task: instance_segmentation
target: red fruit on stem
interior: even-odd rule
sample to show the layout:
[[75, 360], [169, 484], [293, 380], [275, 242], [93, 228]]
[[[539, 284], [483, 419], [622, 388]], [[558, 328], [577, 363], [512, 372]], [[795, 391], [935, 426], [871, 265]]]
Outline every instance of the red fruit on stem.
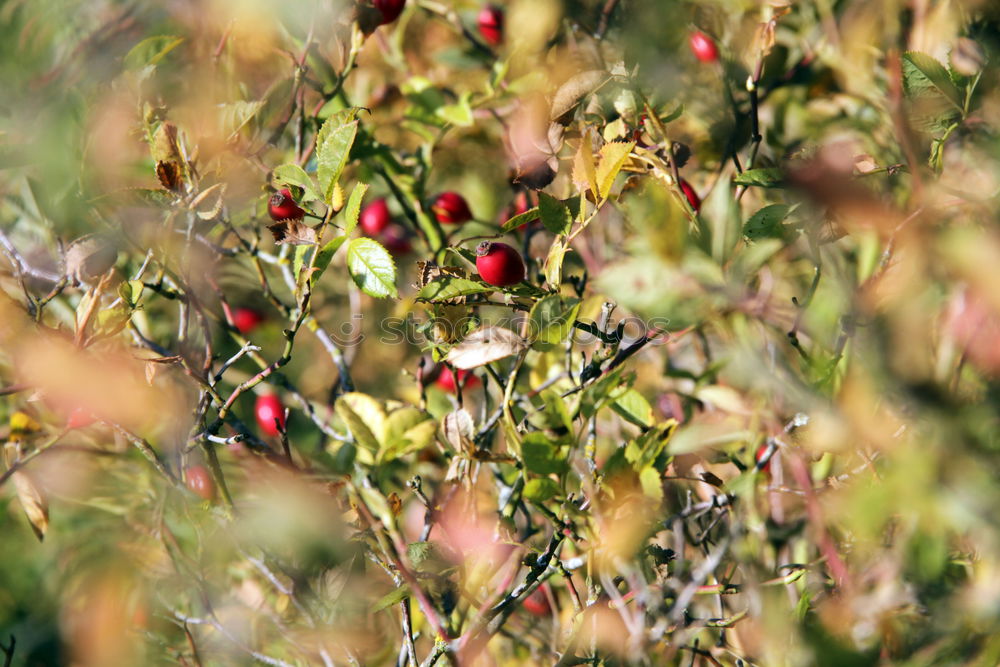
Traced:
[[215, 484], [208, 470], [204, 466], [196, 465], [187, 469], [185, 473], [185, 483], [188, 489], [205, 500], [212, 501], [215, 496]]
[[365, 235], [372, 237], [382, 233], [391, 222], [391, 215], [386, 201], [383, 197], [373, 201], [368, 205], [362, 209], [359, 218], [360, 225]]
[[480, 33], [485, 41], [492, 46], [499, 46], [503, 41], [503, 35], [504, 15], [503, 10], [494, 5], [487, 5], [480, 12], [478, 16], [478, 25]]
[[93, 424], [96, 420], [92, 414], [81, 407], [77, 407], [72, 410], [68, 416], [66, 426], [69, 429], [85, 428]]
[[680, 187], [694, 211], [699, 212], [701, 204], [701, 199], [691, 185], [687, 181], [682, 178], [679, 183]]
[[380, 236], [379, 239], [391, 255], [396, 256], [406, 255], [412, 251], [412, 244], [406, 228], [399, 224], [393, 223], [386, 228]]
[[271, 218], [276, 221], [291, 219], [299, 219], [305, 216], [305, 211], [297, 205], [290, 190], [286, 188], [273, 194], [269, 200], [268, 205], [268, 212]]
[[527, 194], [523, 189], [516, 194], [513, 207], [514, 215], [519, 215], [528, 211], [531, 207], [531, 205]]
[[245, 334], [249, 333], [259, 325], [265, 318], [259, 312], [250, 308], [240, 307], [232, 310], [231, 314], [234, 326], [240, 333]]
[[533, 615], [542, 617], [550, 615], [551, 608], [545, 591], [546, 586], [542, 585], [523, 600], [522, 605], [526, 611]]
[[384, 25], [395, 21], [402, 12], [405, 6], [405, 0], [373, 0], [374, 7], [379, 10], [382, 15], [382, 19], [381, 24]]
[[760, 469], [769, 475], [771, 467], [771, 457], [761, 467], [760, 463], [767, 454], [769, 447], [767, 444], [761, 444], [758, 448], [755, 454], [755, 461], [758, 465]]
[[504, 243], [484, 241], [477, 248], [477, 256], [476, 265], [480, 275], [484, 281], [492, 285], [504, 287], [516, 284], [524, 280], [526, 271], [524, 263], [519, 253], [512, 247]]
[[715, 44], [709, 36], [700, 31], [694, 31], [689, 38], [689, 45], [692, 52], [699, 61], [707, 63], [713, 62], [718, 59], [718, 50]]
[[255, 414], [258, 425], [263, 433], [271, 436], [275, 436], [279, 435], [279, 429], [276, 423], [276, 419], [283, 429], [285, 425], [285, 410], [278, 396], [274, 394], [264, 394], [257, 397], [255, 405]]
[[467, 388], [473, 386], [478, 383], [478, 379], [471, 371], [465, 370], [458, 370], [457, 375], [447, 366], [442, 366], [441, 371], [435, 383], [439, 388], [450, 393], [456, 393], [459, 383]]
[[431, 207], [439, 223], [446, 224], [460, 224], [468, 221], [473, 218], [472, 214], [467, 202], [459, 193], [448, 191], [438, 195]]

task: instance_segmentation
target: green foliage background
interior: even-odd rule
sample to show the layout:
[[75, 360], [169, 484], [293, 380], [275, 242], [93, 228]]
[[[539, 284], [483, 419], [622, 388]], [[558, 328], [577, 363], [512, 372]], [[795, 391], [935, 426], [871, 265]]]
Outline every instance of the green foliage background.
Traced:
[[[999, 8], [987, 1], [818, 0], [814, 2], [513, 0], [503, 4], [506, 40], [494, 49], [477, 32], [478, 1], [410, 0], [398, 21], [374, 29], [370, 5], [342, 2], [6, 0], [0, 13], [0, 399], [5, 455], [0, 474], [0, 635], [6, 665], [281, 664], [994, 665], [1000, 663], [1000, 440], [1000, 265]], [[524, 253], [528, 283], [496, 289], [477, 278], [473, 250], [483, 238], [502, 239]], [[286, 185], [314, 217], [283, 228], [303, 244], [274, 243], [267, 197]], [[385, 196], [409, 252], [356, 227], [361, 206]], [[286, 438], [254, 425], [255, 397], [276, 392], [290, 410]], [[476, 218], [460, 227], [438, 224], [431, 203], [445, 189], [463, 193]], [[720, 60], [699, 63], [686, 43], [696, 28], [719, 44]], [[445, 360], [470, 369], [457, 394], [439, 382]], [[248, 333], [233, 327], [234, 308], [256, 310], [265, 321]], [[194, 468], [212, 476], [212, 501], [188, 491]], [[81, 429], [66, 425], [75, 407], [97, 417]], [[682, 193], [678, 176], [703, 198], [698, 211]], [[476, 331], [485, 324], [505, 327], [484, 344]], [[514, 220], [518, 196], [532, 213]]]

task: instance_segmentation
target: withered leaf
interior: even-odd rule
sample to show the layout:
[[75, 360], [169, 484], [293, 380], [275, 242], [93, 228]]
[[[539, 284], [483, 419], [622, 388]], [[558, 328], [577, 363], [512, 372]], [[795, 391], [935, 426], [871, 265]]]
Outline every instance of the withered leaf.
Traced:
[[87, 282], [104, 274], [115, 264], [118, 254], [118, 248], [111, 238], [101, 235], [91, 234], [79, 238], [70, 244], [65, 253], [66, 276], [76, 285]]
[[417, 261], [418, 273], [417, 282], [413, 285], [416, 289], [420, 289], [441, 276], [451, 276], [461, 278], [466, 278], [466, 271], [458, 267], [442, 267], [433, 262], [421, 261]]
[[560, 121], [572, 111], [583, 98], [604, 83], [609, 77], [608, 71], [600, 70], [588, 70], [574, 75], [561, 85], [553, 97], [550, 113], [550, 119], [554, 121]]
[[317, 243], [317, 237], [315, 229], [303, 223], [301, 219], [290, 219], [283, 220], [268, 226], [269, 231], [271, 232], [277, 244], [306, 245], [313, 245]]
[[183, 183], [183, 179], [180, 164], [174, 161], [158, 161], [156, 164], [156, 175], [162, 186], [166, 189], [172, 192], [179, 192]]
[[486, 326], [474, 331], [449, 351], [446, 360], [457, 368], [466, 370], [478, 367], [519, 353], [527, 348], [527, 343], [522, 337], [510, 330], [503, 327]]
[[445, 439], [455, 450], [460, 451], [470, 452], [474, 433], [474, 424], [471, 416], [466, 409], [460, 409], [446, 415], [442, 420], [442, 428]]
[[29, 476], [25, 473], [18, 471], [13, 474], [11, 478], [14, 483], [18, 499], [37, 538], [42, 541], [48, 528], [49, 522], [48, 504], [41, 491]]

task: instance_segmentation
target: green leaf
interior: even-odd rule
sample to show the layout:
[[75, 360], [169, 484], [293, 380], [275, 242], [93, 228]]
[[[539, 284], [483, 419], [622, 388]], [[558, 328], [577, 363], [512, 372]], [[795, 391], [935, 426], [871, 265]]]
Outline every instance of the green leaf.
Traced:
[[316, 190], [315, 185], [311, 177], [298, 165], [289, 163], [281, 165], [273, 170], [272, 180], [275, 185], [290, 185], [298, 187], [303, 190], [303, 194], [302, 201], [314, 201], [323, 199]]
[[963, 111], [963, 101], [961, 92], [952, 80], [944, 66], [930, 55], [921, 52], [909, 51], [902, 56], [902, 68], [904, 88], [907, 95], [912, 98], [920, 97], [929, 94], [939, 94], [952, 103], [959, 111]]
[[223, 134], [229, 139], [234, 138], [257, 114], [263, 106], [263, 102], [257, 101], [238, 101], [231, 103], [222, 105], [220, 109], [220, 119]]
[[547, 230], [554, 234], [568, 234], [573, 222], [569, 208], [561, 201], [543, 192], [539, 192], [539, 213], [543, 224]]
[[126, 70], [133, 71], [152, 65], [156, 65], [171, 51], [185, 41], [183, 37], [168, 35], [150, 37], [139, 42], [124, 57], [123, 63]]
[[135, 309], [138, 304], [144, 288], [144, 283], [140, 280], [129, 280], [122, 283], [118, 290], [118, 294], [129, 307]]
[[659, 502], [663, 500], [663, 492], [661, 475], [654, 467], [647, 467], [642, 470], [639, 475], [640, 483], [645, 495], [655, 499]]
[[434, 439], [437, 432], [437, 422], [426, 413], [414, 407], [406, 406], [390, 413], [385, 423], [385, 431], [383, 439], [383, 446], [378, 455], [378, 462], [387, 462], [413, 452], [420, 451], [429, 445]]
[[357, 286], [363, 291], [371, 296], [379, 298], [398, 296], [395, 284], [396, 274], [396, 268], [391, 256], [381, 244], [371, 238], [356, 238], [349, 243], [347, 254], [347, 265], [351, 276]]
[[294, 250], [292, 275], [298, 280], [300, 279], [300, 274], [304, 265], [308, 262], [309, 257], [315, 246], [307, 245], [297, 245]]
[[535, 478], [528, 481], [525, 485], [522, 493], [525, 498], [533, 502], [538, 503], [543, 502], [560, 494], [561, 490], [558, 484], [553, 480], [549, 478]]
[[581, 304], [581, 300], [577, 298], [564, 298], [557, 294], [551, 294], [537, 301], [530, 311], [528, 339], [533, 348], [543, 351], [551, 350], [559, 346], [571, 332]]
[[630, 388], [611, 405], [614, 411], [631, 423], [644, 428], [648, 427], [653, 421], [653, 414], [651, 406], [648, 402], [635, 388]]
[[370, 396], [359, 392], [350, 392], [338, 398], [335, 404], [335, 410], [337, 414], [345, 423], [357, 443], [372, 451], [378, 451], [384, 433], [386, 422], [385, 412], [381, 404]]
[[734, 177], [732, 182], [737, 185], [750, 186], [755, 186], [769, 188], [780, 188], [784, 187], [783, 175], [780, 169], [776, 168], [762, 168], [747, 170]]
[[439, 107], [436, 111], [437, 115], [448, 122], [456, 126], [463, 127], [471, 127], [473, 124], [473, 115], [470, 103], [471, 93], [465, 91], [462, 95], [458, 103]]
[[752, 240], [757, 240], [765, 238], [782, 238], [784, 230], [781, 223], [788, 214], [791, 207], [783, 204], [773, 204], [760, 209], [745, 223], [743, 230], [743, 235]]
[[380, 599], [372, 608], [372, 613], [376, 613], [389, 608], [397, 604], [410, 597], [411, 593], [408, 585], [404, 585], [391, 591]]
[[635, 145], [633, 141], [628, 143], [610, 143], [602, 147], [600, 160], [597, 167], [597, 179], [601, 199], [607, 199], [616, 178]]
[[343, 228], [343, 234], [348, 235], [354, 230], [358, 223], [362, 200], [370, 185], [362, 182], [357, 184], [353, 190], [347, 203], [344, 215]]
[[432, 544], [429, 542], [415, 542], [407, 545], [407, 556], [410, 562], [415, 568], [419, 568], [419, 566], [430, 558], [432, 554]]
[[418, 300], [437, 302], [470, 295], [493, 292], [496, 288], [487, 284], [467, 279], [450, 276], [441, 276], [423, 287], [417, 295]]
[[324, 245], [320, 250], [313, 265], [315, 270], [311, 278], [312, 283], [316, 282], [328, 267], [333, 257], [337, 251], [348, 239], [347, 235], [342, 235], [335, 238]]
[[540, 432], [533, 432], [525, 435], [522, 441], [522, 455], [526, 469], [536, 474], [543, 475], [564, 472], [567, 468], [567, 462], [559, 456], [558, 447], [544, 434]]
[[501, 228], [501, 233], [507, 233], [516, 230], [522, 225], [530, 222], [538, 218], [540, 214], [539, 207], [534, 207], [526, 211], [511, 218], [504, 223]]
[[326, 133], [322, 133], [328, 124], [338, 119], [332, 118], [324, 124], [317, 139], [317, 179], [325, 202], [331, 205], [334, 187], [338, 181], [347, 161], [356, 137], [359, 123], [355, 120]]
[[722, 264], [728, 260], [742, 235], [742, 227], [738, 206], [729, 185], [728, 179], [724, 176], [717, 183], [699, 213], [698, 220], [703, 246], [715, 261]]

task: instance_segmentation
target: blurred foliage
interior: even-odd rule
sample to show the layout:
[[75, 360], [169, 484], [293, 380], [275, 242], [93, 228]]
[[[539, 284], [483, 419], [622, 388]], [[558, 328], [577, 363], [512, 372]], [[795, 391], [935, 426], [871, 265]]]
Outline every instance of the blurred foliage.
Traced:
[[[0, 649], [7, 665], [343, 665], [1000, 665], [1000, 228], [1000, 7], [985, 0], [772, 0], [514, 0], [502, 4], [503, 38], [479, 31], [479, 0], [409, 0], [398, 19], [378, 26], [388, 2], [219, 0], [161, 2], [6, 0], [0, 13], [0, 443]], [[528, 280], [498, 289], [477, 276], [475, 248], [483, 239], [502, 239], [524, 255]], [[463, 195], [474, 219], [443, 225], [433, 203], [444, 190]], [[718, 45], [718, 60], [697, 61], [687, 43], [697, 29]], [[365, 205], [385, 197], [393, 221], [377, 230], [365, 219]], [[288, 414], [264, 412], [276, 395]]]

